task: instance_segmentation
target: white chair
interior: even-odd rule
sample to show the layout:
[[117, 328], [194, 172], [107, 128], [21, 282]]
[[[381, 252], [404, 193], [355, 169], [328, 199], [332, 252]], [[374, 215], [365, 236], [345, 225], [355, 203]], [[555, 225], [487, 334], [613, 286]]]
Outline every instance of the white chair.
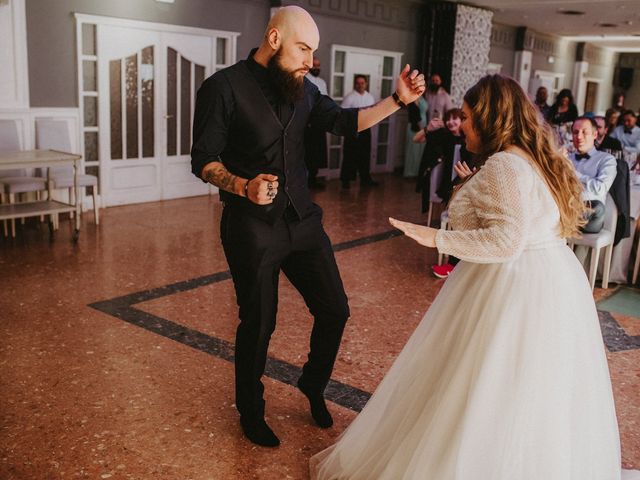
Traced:
[[605, 252], [602, 282], [602, 288], [608, 288], [609, 278], [615, 233], [616, 229], [618, 212], [614, 201], [610, 194], [608, 194], [605, 203], [605, 217], [603, 229], [597, 233], [584, 233], [581, 238], [572, 238], [568, 239], [569, 245], [572, 249], [577, 246], [583, 246], [590, 249], [590, 261], [588, 278], [592, 290], [594, 289], [600, 252], [601, 248], [605, 248]]
[[429, 204], [427, 216], [427, 226], [430, 226], [432, 217], [433, 209], [433, 205], [436, 203], [442, 203], [443, 200], [437, 195], [436, 191], [440, 183], [443, 173], [443, 164], [444, 163], [440, 162], [431, 169], [430, 176], [430, 187]]
[[[440, 218], [441, 222], [440, 227], [442, 229], [447, 230], [449, 226], [449, 220], [448, 211], [446, 210], [444, 211], [443, 211]], [[438, 265], [442, 265], [443, 264], [443, 260], [448, 260], [449, 255], [445, 255], [441, 253], [438, 253]]]
[[[0, 202], [4, 204], [7, 199], [9, 204], [16, 203], [16, 195], [20, 196], [26, 193], [35, 192], [36, 198], [40, 200], [40, 192], [47, 190], [46, 179], [41, 177], [28, 176], [26, 169], [14, 169], [10, 170], [0, 170]], [[18, 128], [16, 120], [4, 119], [0, 119], [0, 151], [17, 151], [22, 150]], [[11, 231], [14, 238], [16, 234], [15, 223], [15, 219], [11, 219]], [[8, 237], [8, 225], [6, 219], [4, 222], [4, 234]]]
[[[36, 120], [36, 140], [38, 148], [56, 150], [71, 153], [71, 146], [70, 135], [67, 122], [63, 120], [43, 119]], [[62, 167], [51, 167], [49, 172], [51, 180], [55, 189], [67, 189], [69, 194], [69, 199], [72, 204], [74, 201], [74, 176], [73, 167], [69, 166]], [[97, 197], [98, 195], [98, 179], [95, 175], [82, 174], [78, 174], [78, 187], [81, 188], [91, 187], [92, 192], [95, 223], [99, 225], [99, 213]]]

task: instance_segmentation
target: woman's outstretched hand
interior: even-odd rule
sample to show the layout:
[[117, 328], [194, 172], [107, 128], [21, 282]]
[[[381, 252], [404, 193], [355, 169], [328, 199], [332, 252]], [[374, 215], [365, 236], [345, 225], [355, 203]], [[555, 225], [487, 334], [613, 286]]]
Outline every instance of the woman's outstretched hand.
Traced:
[[425, 247], [436, 248], [435, 236], [436, 238], [437, 229], [407, 222], [400, 221], [390, 217], [389, 221], [391, 225], [400, 230], [406, 235]]

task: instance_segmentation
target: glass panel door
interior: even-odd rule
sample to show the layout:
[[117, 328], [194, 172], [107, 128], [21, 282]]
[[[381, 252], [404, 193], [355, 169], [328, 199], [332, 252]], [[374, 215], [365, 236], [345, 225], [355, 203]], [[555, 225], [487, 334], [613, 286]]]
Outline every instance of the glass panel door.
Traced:
[[99, 25], [97, 36], [98, 93], [96, 107], [99, 120], [99, 152], [102, 175], [102, 192], [106, 206], [160, 200], [162, 192], [161, 183], [161, 167], [159, 163], [157, 143], [159, 133], [156, 119], [159, 109], [158, 73], [159, 69], [158, 48], [160, 36], [159, 32], [109, 25]]
[[206, 194], [210, 192], [210, 187], [191, 173], [192, 122], [197, 91], [205, 78], [212, 74], [214, 69], [214, 56], [223, 61], [227, 59], [227, 43], [204, 36], [163, 33], [162, 38], [164, 51], [163, 56], [166, 60], [166, 69], [163, 75], [167, 90], [165, 105], [163, 106], [166, 135], [164, 146], [165, 155], [162, 161], [162, 198], [167, 199]]
[[[103, 23], [95, 16], [97, 25], [90, 28], [81, 23], [78, 31], [81, 36], [79, 84], [86, 156], [92, 163], [93, 172], [100, 169], [104, 205], [116, 205], [206, 194], [216, 190], [191, 174], [190, 155], [192, 140], [192, 125], [196, 94], [203, 81], [215, 71], [235, 63], [236, 33], [212, 31], [208, 34], [182, 27], [167, 26], [167, 31], [159, 31], [156, 25], [147, 29], [144, 21], [135, 26], [106, 17]], [[185, 33], [172, 32], [177, 28]]]

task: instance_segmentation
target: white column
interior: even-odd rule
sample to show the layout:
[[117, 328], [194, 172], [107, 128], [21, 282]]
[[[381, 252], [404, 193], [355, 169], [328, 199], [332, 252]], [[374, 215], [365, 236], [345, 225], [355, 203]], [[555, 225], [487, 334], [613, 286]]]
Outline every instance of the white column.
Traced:
[[528, 91], [529, 82], [532, 74], [531, 70], [532, 56], [532, 52], [527, 50], [520, 50], [515, 52], [514, 70], [513, 74], [515, 80], [519, 82], [524, 91]]
[[579, 108], [579, 112], [584, 105], [586, 91], [586, 82], [585, 78], [589, 68], [589, 63], [585, 61], [576, 61], [574, 67], [574, 72], [572, 86], [572, 91], [575, 103]]

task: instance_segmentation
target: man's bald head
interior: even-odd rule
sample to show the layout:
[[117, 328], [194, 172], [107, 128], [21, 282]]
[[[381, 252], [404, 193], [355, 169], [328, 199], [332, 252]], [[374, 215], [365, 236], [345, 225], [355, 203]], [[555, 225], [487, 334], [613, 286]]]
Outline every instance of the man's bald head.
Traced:
[[[308, 12], [302, 8], [297, 6], [287, 6], [278, 9], [269, 22], [265, 34], [264, 42], [273, 47], [276, 51], [283, 42], [304, 43], [313, 51], [317, 50], [319, 42], [319, 32], [316, 23]], [[277, 37], [274, 38], [274, 32], [277, 32]], [[278, 46], [274, 43], [279, 41]]]
[[264, 39], [258, 50], [254, 55], [254, 61], [266, 67], [270, 64], [276, 63], [279, 70], [296, 78], [302, 83], [303, 78], [313, 65], [313, 52], [317, 50], [319, 42], [319, 34], [317, 26], [309, 13], [301, 7], [295, 6], [288, 6], [278, 9], [271, 19], [266, 30]]
[[301, 98], [304, 92], [304, 78], [313, 66], [313, 52], [317, 50], [319, 42], [319, 34], [318, 29], [313, 19], [307, 11], [297, 6], [287, 6], [277, 10], [271, 19], [266, 30], [264, 38], [253, 58], [257, 63], [267, 68], [273, 84], [279, 91], [279, 95], [288, 102], [294, 102]]

